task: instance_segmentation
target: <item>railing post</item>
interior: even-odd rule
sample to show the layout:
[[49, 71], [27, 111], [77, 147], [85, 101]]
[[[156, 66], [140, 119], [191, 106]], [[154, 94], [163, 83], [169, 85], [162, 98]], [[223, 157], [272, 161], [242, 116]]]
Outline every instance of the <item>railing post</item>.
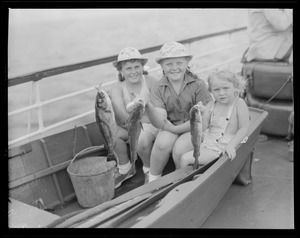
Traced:
[[[35, 82], [33, 81], [32, 80], [30, 90], [29, 101], [29, 105], [32, 105], [33, 92], [35, 91]], [[32, 110], [30, 110], [28, 115], [27, 126], [27, 134], [31, 133], [30, 132], [31, 126], [31, 118]]]
[[38, 106], [37, 110], [38, 114], [39, 131], [42, 131], [44, 128], [43, 120], [42, 109], [40, 96], [39, 81], [36, 81], [34, 82], [35, 86], [36, 98], [35, 102]]

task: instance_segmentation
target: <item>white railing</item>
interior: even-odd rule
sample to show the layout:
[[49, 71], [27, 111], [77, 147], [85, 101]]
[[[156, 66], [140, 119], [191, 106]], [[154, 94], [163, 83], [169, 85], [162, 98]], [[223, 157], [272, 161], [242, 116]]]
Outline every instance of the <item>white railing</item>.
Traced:
[[[34, 104], [14, 111], [8, 113], [8, 117], [10, 117], [36, 109], [38, 110], [38, 123], [39, 127], [37, 131], [30, 133], [31, 117], [31, 113], [29, 113], [28, 120], [27, 134], [16, 139], [9, 141], [8, 144], [10, 148], [20, 145], [25, 142], [30, 142], [29, 138], [30, 139], [36, 138], [38, 136], [45, 135], [46, 132], [70, 123], [82, 118], [86, 117], [94, 113], [94, 109], [80, 114], [70, 118], [51, 125], [52, 126], [44, 127], [44, 120], [42, 110], [44, 106], [73, 97], [89, 92], [95, 89], [95, 87], [90, 87], [86, 89], [75, 92], [62, 96], [58, 97], [45, 101], [41, 101], [40, 93], [39, 88], [39, 81], [32, 81], [32, 86], [30, 98], [30, 102], [32, 103], [32, 94], [34, 90], [36, 95]], [[198, 59], [208, 55], [212, 54], [226, 50], [236, 47], [247, 45], [247, 42], [243, 42], [243, 43], [231, 45], [213, 50], [194, 57], [194, 59]], [[241, 59], [241, 55], [230, 59], [210, 66], [206, 68], [201, 69], [197, 71], [193, 70], [194, 73], [199, 74], [209, 70], [215, 67], [219, 67], [230, 63], [235, 61]], [[101, 86], [105, 88], [117, 82], [116, 80], [102, 84], [104, 85]], [[152, 73], [161, 69], [159, 66], [148, 70], [149, 73]]]
[[[38, 109], [38, 122], [39, 128], [36, 132], [29, 133], [30, 129], [30, 112], [29, 115], [27, 133], [27, 135], [18, 138], [10, 141], [8, 144], [10, 148], [25, 140], [38, 135], [42, 135], [46, 132], [59, 127], [67, 124], [90, 115], [95, 112], [92, 110], [80, 114], [47, 127], [45, 127], [43, 123], [43, 119], [42, 108], [47, 105], [60, 101], [89, 92], [95, 90], [95, 86], [82, 90], [62, 96], [49, 100], [45, 101], [41, 101], [39, 91], [39, 86], [38, 88], [39, 81], [32, 81], [32, 88], [35, 89], [36, 97], [35, 104], [16, 110], [12, 112], [8, 113], [8, 117], [16, 115], [30, 111], [34, 109]], [[113, 81], [102, 84], [102, 87], [105, 88], [112, 84], [116, 83], [116, 81]]]

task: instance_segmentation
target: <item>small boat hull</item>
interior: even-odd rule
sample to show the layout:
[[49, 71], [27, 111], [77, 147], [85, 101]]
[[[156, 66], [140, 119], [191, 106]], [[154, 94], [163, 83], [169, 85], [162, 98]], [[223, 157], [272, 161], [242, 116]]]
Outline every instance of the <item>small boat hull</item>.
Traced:
[[[193, 178], [189, 174], [178, 183], [181, 188], [178, 192], [176, 200], [172, 199], [166, 202], [161, 206], [156, 208], [156, 202], [166, 196], [161, 193], [152, 196], [145, 200], [145, 205], [140, 206], [141, 210], [132, 215], [125, 220], [125, 224], [121, 222], [115, 227], [142, 227], [146, 228], [155, 227], [199, 227], [211, 213], [217, 205], [241, 171], [251, 168], [245, 164], [251, 159], [253, 149], [256, 141], [261, 130], [262, 124], [268, 113], [262, 110], [250, 108], [251, 123], [248, 140], [245, 144], [241, 144], [237, 150], [237, 156], [232, 162], [225, 155], [210, 165], [202, 168], [199, 177], [192, 182]], [[32, 197], [36, 193], [38, 189], [43, 189], [44, 193], [38, 192], [38, 199], [43, 201], [44, 209], [47, 210], [51, 207], [48, 201], [52, 198], [56, 199], [56, 204], [64, 204], [71, 195], [75, 198], [74, 190], [72, 186], [66, 187], [67, 183], [70, 178], [66, 176], [66, 168], [70, 162], [69, 158], [72, 156], [72, 147], [58, 147], [55, 151], [63, 161], [49, 166], [52, 161], [48, 152], [47, 148], [58, 146], [60, 142], [57, 137], [69, 138], [68, 143], [72, 144], [72, 140], [74, 137], [74, 130], [64, 132], [58, 136], [48, 137], [30, 144], [31, 146], [25, 154], [15, 156], [11, 159], [23, 159], [34, 158], [38, 155], [45, 154], [44, 159], [50, 162], [46, 168], [14, 180], [10, 182], [10, 197], [25, 202], [23, 203], [32, 204], [32, 200], [37, 199]], [[91, 133], [92, 136], [87, 136], [93, 129], [93, 124], [81, 128], [81, 135], [86, 135], [76, 138], [85, 138], [80, 141], [79, 150], [87, 147], [84, 141], [91, 145], [91, 141], [95, 142], [102, 139]], [[151, 213], [146, 215], [147, 209], [146, 205], [153, 208]], [[55, 195], [45, 197], [52, 188]], [[97, 152], [105, 153], [104, 147], [97, 150]], [[136, 189], [143, 191], [145, 185]], [[163, 190], [171, 192], [177, 189], [172, 187], [173, 190]], [[28, 184], [37, 184], [34, 186], [28, 187]], [[45, 142], [47, 146], [42, 146]], [[156, 196], [157, 200], [152, 198]], [[126, 192], [123, 196], [127, 196]]]
[[218, 204], [237, 176], [246, 162], [252, 155], [251, 151], [253, 150], [257, 139], [260, 133], [263, 122], [267, 116], [267, 112], [251, 109], [251, 125], [248, 140], [245, 144], [241, 144], [237, 150], [237, 157], [231, 162], [226, 155], [224, 155], [194, 181], [186, 186], [181, 194], [174, 199], [171, 198], [153, 212], [132, 226], [134, 228], [177, 228], [196, 227], [200, 227]]

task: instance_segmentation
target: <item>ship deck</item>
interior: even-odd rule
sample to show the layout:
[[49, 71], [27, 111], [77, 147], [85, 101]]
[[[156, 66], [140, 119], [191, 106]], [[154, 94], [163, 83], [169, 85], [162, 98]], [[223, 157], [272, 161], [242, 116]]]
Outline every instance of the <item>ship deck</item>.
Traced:
[[[246, 186], [233, 184], [223, 198], [216, 208], [200, 228], [241, 229], [294, 229], [294, 163], [290, 161], [287, 141], [280, 137], [268, 136], [260, 135], [255, 147], [252, 168], [252, 183]], [[136, 175], [122, 184], [122, 186], [115, 191], [115, 195], [118, 196], [135, 187], [143, 184], [143, 176], [140, 168], [141, 164], [138, 159], [137, 164], [138, 169]], [[61, 216], [73, 211], [81, 209], [77, 202], [74, 202], [63, 209], [55, 211], [54, 213]], [[174, 168], [169, 161], [168, 168]]]
[[261, 135], [255, 146], [254, 157], [252, 167], [252, 172], [253, 180], [251, 184], [244, 186], [233, 184], [223, 198], [216, 208], [201, 227], [206, 228], [215, 228], [260, 229], [294, 229], [294, 163], [289, 160], [289, 155], [287, 142], [281, 138], [274, 137], [270, 137], [264, 142]]

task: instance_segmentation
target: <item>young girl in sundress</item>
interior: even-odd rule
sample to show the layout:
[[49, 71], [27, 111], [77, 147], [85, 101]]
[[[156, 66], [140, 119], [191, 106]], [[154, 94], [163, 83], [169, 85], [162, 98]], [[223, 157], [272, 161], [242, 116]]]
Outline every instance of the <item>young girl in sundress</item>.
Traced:
[[[200, 147], [200, 156], [198, 160], [200, 165], [206, 164], [223, 154], [226, 153], [231, 160], [235, 158], [236, 154], [236, 148], [241, 142], [247, 138], [249, 126], [249, 110], [244, 100], [239, 95], [244, 90], [245, 82], [244, 80], [231, 70], [229, 68], [225, 69], [218, 69], [209, 74], [208, 81], [209, 90], [215, 99], [207, 104], [202, 114], [203, 141]], [[183, 154], [180, 160], [180, 166], [183, 167], [194, 163], [195, 159], [193, 156], [193, 151], [186, 152], [188, 153]]]

